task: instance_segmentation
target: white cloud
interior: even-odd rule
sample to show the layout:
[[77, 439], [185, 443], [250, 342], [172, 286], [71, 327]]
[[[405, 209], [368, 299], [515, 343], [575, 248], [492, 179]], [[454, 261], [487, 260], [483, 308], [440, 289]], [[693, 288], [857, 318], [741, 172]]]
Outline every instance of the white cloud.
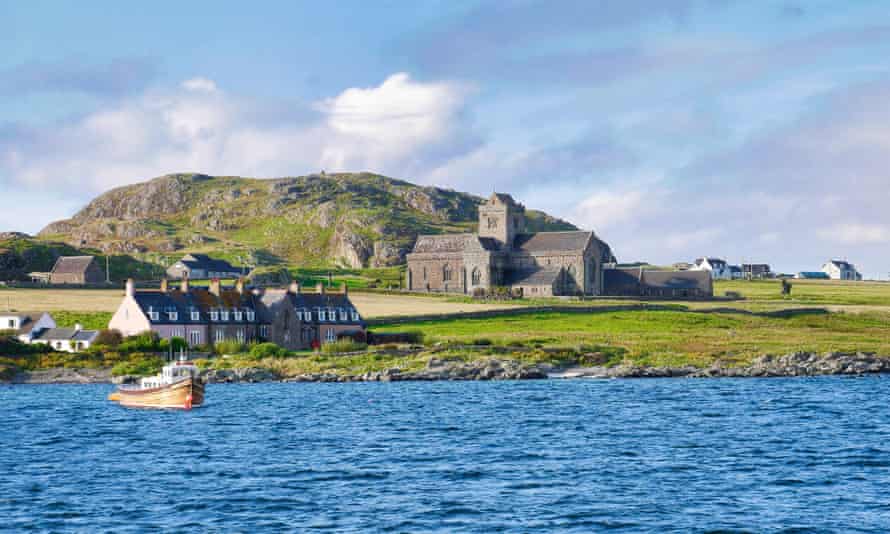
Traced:
[[406, 177], [423, 175], [465, 148], [463, 142], [471, 130], [464, 117], [467, 87], [446, 82], [426, 83], [412, 80], [406, 73], [392, 75], [377, 87], [347, 89], [335, 96], [316, 103], [279, 103], [238, 97], [220, 90], [213, 80], [197, 77], [185, 81], [173, 90], [149, 91], [78, 118], [45, 127], [24, 128], [0, 139], [0, 184], [4, 179], [25, 188], [49, 186], [81, 195], [81, 201], [106, 188], [180, 171], [259, 176], [279, 176], [325, 170], [368, 170]]
[[605, 191], [593, 193], [580, 202], [575, 208], [575, 216], [572, 218], [584, 226], [599, 230], [617, 226], [634, 218], [639, 218], [641, 210], [645, 209], [645, 198], [642, 191], [631, 191], [619, 192]]
[[196, 77], [191, 79], [187, 80], [182, 83], [183, 88], [190, 91], [201, 92], [216, 92], [218, 89], [216, 83], [212, 80], [201, 77]]
[[843, 244], [866, 244], [881, 243], [890, 241], [890, 227], [885, 225], [873, 224], [847, 223], [840, 223], [819, 231], [818, 235], [824, 239]]

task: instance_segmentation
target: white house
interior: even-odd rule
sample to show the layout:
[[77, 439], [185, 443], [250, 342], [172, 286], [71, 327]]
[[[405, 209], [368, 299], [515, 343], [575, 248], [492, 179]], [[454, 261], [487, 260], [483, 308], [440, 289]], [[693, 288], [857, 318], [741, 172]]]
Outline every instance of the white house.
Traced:
[[690, 270], [697, 271], [710, 271], [712, 279], [724, 279], [728, 280], [733, 278], [733, 271], [732, 266], [728, 265], [726, 261], [722, 259], [705, 257], [696, 259]]
[[94, 330], [86, 330], [82, 329], [81, 325], [77, 324], [74, 328], [52, 328], [43, 330], [36, 334], [31, 343], [36, 344], [49, 344], [55, 351], [78, 352], [87, 349], [93, 344], [98, 336], [99, 332]]
[[862, 275], [858, 272], [853, 264], [843, 260], [831, 260], [822, 266], [822, 271], [827, 274], [830, 279], [837, 280], [862, 280]]
[[0, 330], [11, 330], [16, 332], [16, 336], [22, 343], [31, 343], [35, 336], [45, 330], [56, 328], [56, 323], [50, 314], [46, 312], [0, 312]]

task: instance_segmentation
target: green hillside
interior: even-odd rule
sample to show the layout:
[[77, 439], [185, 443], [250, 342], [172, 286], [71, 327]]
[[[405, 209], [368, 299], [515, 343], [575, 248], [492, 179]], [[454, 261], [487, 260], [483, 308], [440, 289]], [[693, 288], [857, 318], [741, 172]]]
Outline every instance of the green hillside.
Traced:
[[[424, 187], [370, 173], [345, 173], [269, 179], [181, 174], [163, 176], [146, 182], [114, 189], [96, 198], [71, 219], [52, 223], [39, 233], [38, 240], [107, 251], [116, 255], [150, 256], [155, 261], [165, 265], [187, 252], [207, 253], [248, 265], [284, 264], [303, 267], [383, 267], [401, 264], [418, 234], [474, 231], [481, 197], [434, 187]], [[576, 229], [572, 224], [529, 209], [529, 225], [531, 231]]]

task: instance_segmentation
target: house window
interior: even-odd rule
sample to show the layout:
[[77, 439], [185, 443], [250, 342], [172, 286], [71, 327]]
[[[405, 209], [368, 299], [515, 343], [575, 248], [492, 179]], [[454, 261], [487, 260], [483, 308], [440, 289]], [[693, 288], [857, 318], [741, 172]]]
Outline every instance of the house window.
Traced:
[[327, 328], [325, 336], [325, 340], [328, 342], [332, 342], [336, 340], [336, 337], [335, 332], [333, 328]]
[[169, 320], [173, 321], [177, 321], [178, 319], [178, 312], [174, 311], [170, 311], [169, 313], [168, 311], [168, 316]]
[[214, 310], [210, 312], [210, 316], [212, 321], [218, 321], [219, 319], [219, 312], [215, 310]]
[[304, 318], [306, 322], [311, 322], [312, 320], [312, 314], [310, 310], [304, 310]]
[[221, 320], [224, 321], [228, 321], [229, 319], [229, 311], [227, 310], [223, 310], [220, 312], [221, 316]]
[[332, 308], [328, 308], [328, 313], [329, 321], [334, 322], [337, 320], [336, 317], [336, 310]]
[[172, 337], [184, 338], [184, 330], [181, 328], [175, 328], [172, 333]]
[[247, 319], [249, 322], [253, 322], [255, 319], [255, 312], [251, 310], [248, 310], [246, 313]]
[[215, 334], [214, 338], [216, 343], [220, 343], [220, 342], [224, 341], [225, 337], [224, 335], [224, 331], [220, 330], [215, 330]]
[[192, 310], [191, 313], [191, 320], [194, 321], [199, 321], [200, 319], [200, 315], [199, 311], [195, 310]]
[[245, 333], [243, 329], [240, 329], [236, 331], [236, 338], [239, 343], [244, 343], [245, 339]]
[[450, 281], [452, 278], [452, 270], [449, 264], [445, 264], [443, 267], [443, 281]]
[[242, 321], [243, 319], [243, 312], [239, 311], [234, 311], [234, 320], [237, 321]]
[[351, 312], [352, 321], [354, 322], [358, 322], [359, 320], [359, 315], [357, 311], [353, 310]]
[[261, 325], [260, 328], [260, 336], [264, 338], [268, 338], [268, 325]]
[[326, 321], [326, 314], [325, 310], [321, 309], [319, 309], [318, 312], [319, 321], [323, 322]]
[[498, 225], [497, 224], [497, 218], [491, 217], [489, 217], [487, 221], [487, 225], [488, 229], [496, 229]]
[[348, 313], [346, 309], [342, 308], [340, 308], [340, 320], [343, 321], [347, 321], [348, 319]]
[[12, 319], [11, 318], [8, 322], [8, 327], [11, 329], [15, 328], [15, 321]]
[[299, 309], [297, 310], [296, 311], [296, 316], [299, 321], [303, 321], [303, 311]]
[[148, 314], [151, 321], [158, 321], [159, 319], [159, 312], [158, 312], [154, 310], [150, 306]]
[[195, 346], [201, 344], [201, 332], [198, 330], [193, 330], [189, 332], [189, 339], [190, 345]]
[[481, 272], [478, 268], [474, 268], [471, 275], [472, 284], [475, 285], [479, 285], [481, 282]]

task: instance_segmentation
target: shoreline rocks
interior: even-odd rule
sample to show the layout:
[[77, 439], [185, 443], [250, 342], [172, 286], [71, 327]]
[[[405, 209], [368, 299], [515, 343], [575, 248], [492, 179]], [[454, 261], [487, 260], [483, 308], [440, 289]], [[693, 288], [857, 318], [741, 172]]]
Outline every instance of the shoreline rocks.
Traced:
[[[357, 375], [342, 375], [330, 372], [283, 377], [271, 369], [259, 367], [228, 369], [215, 369], [204, 371], [201, 376], [209, 383], [310, 382], [384, 382], [407, 381], [469, 381], [598, 378], [708, 378], [731, 377], [788, 377], [890, 373], [890, 358], [868, 353], [829, 353], [821, 354], [798, 352], [781, 356], [763, 355], [752, 361], [750, 365], [740, 366], [718, 361], [706, 368], [687, 367], [654, 367], [629, 365], [577, 367], [557, 367], [550, 364], [530, 364], [511, 359], [489, 358], [466, 362], [458, 358], [443, 359], [431, 358], [424, 369], [411, 371], [394, 368]], [[134, 382], [138, 377], [112, 377], [109, 369], [54, 368], [45, 370], [18, 372], [7, 384], [89, 384], [102, 383], [117, 384]]]

